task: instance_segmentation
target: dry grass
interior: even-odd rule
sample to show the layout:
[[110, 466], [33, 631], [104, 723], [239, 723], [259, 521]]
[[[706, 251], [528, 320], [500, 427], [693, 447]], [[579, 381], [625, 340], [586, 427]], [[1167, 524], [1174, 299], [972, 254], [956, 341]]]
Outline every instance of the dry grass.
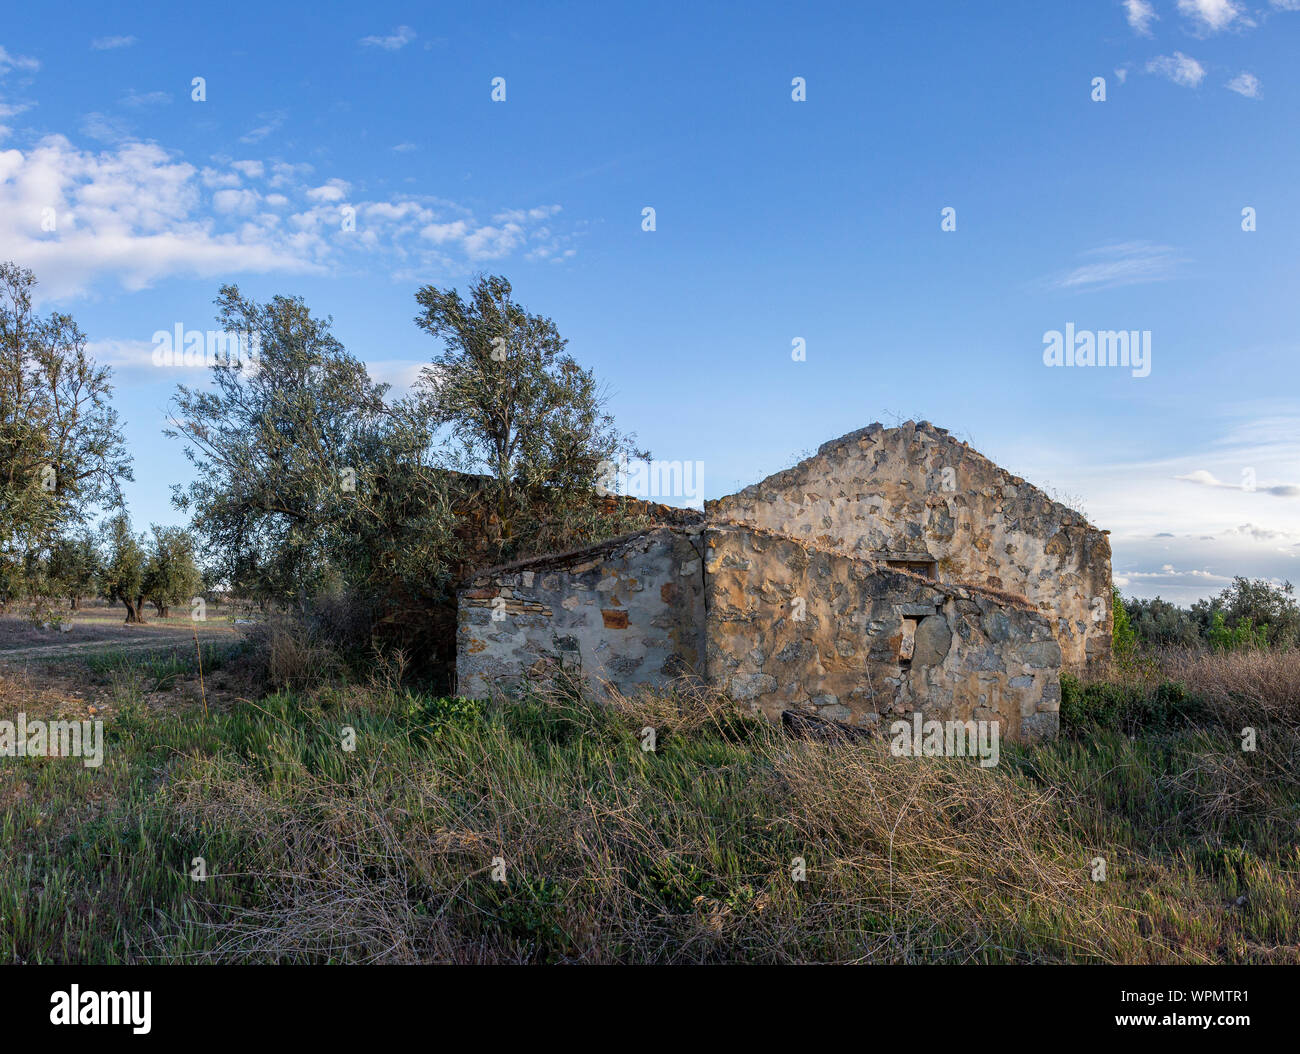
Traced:
[[1181, 650], [1164, 652], [1158, 662], [1158, 668], [1167, 679], [1184, 683], [1192, 693], [1202, 698], [1221, 717], [1230, 723], [1245, 725], [1262, 720], [1295, 726], [1300, 724], [1300, 650], [1199, 651]]
[[[1123, 730], [1079, 727], [1055, 745], [1004, 749], [1000, 765], [985, 770], [965, 759], [897, 758], [879, 741], [831, 742], [798, 739], [705, 693], [665, 692], [595, 704], [568, 691], [492, 705], [414, 695], [400, 688], [401, 657], [369, 686], [274, 695], [210, 718], [124, 715], [104, 772], [128, 785], [101, 806], [105, 825], [78, 843], [45, 838], [26, 813], [60, 808], [52, 783], [12, 798], [11, 847], [73, 886], [28, 888], [19, 874], [0, 879], [0, 921], [6, 904], [31, 903], [21, 930], [0, 932], [4, 945], [31, 961], [440, 962], [1300, 962], [1300, 857], [1293, 838], [1298, 815], [1294, 686], [1266, 656], [1232, 663], [1174, 657], [1206, 697], [1118, 695]], [[215, 877], [200, 886], [159, 863], [204, 856]], [[68, 898], [109, 906], [116, 930], [63, 911]], [[1249, 715], [1261, 731], [1259, 751], [1241, 752], [1234, 723]], [[355, 730], [355, 751], [340, 746], [344, 728]], [[656, 750], [642, 750], [645, 728], [655, 729]], [[1106, 881], [1093, 881], [1096, 860], [1106, 861]]]

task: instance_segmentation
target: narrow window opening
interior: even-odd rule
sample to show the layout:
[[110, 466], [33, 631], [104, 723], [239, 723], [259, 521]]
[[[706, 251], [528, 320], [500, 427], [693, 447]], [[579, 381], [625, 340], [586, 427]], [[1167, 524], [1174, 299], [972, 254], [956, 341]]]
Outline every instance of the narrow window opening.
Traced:
[[887, 560], [886, 562], [889, 567], [910, 572], [932, 580], [937, 580], [937, 561], [901, 560]]

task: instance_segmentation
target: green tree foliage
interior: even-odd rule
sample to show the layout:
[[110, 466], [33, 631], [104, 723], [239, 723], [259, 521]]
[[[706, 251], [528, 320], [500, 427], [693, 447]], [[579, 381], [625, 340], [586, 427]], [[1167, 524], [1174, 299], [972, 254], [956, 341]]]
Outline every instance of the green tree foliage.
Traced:
[[412, 395], [392, 400], [331, 334], [329, 320], [314, 318], [301, 299], [277, 297], [262, 305], [225, 286], [217, 299], [221, 324], [258, 350], [257, 360], [214, 363], [210, 389], [179, 388], [167, 434], [182, 439], [197, 476], [187, 488], [173, 488], [173, 503], [189, 513], [213, 574], [234, 593], [270, 605], [292, 605], [317, 618], [335, 619], [340, 595], [351, 599], [350, 620], [364, 614], [370, 632], [444, 664], [454, 635], [454, 586], [470, 567], [509, 558], [527, 546], [571, 545], [600, 531], [596, 483], [619, 452], [641, 457], [615, 429], [591, 373], [577, 366], [551, 320], [527, 312], [511, 299], [511, 287], [504, 278], [480, 278], [464, 302], [457, 293], [426, 287], [418, 294], [421, 327], [445, 342]]
[[96, 541], [89, 531], [84, 530], [76, 534], [59, 538], [52, 548], [48, 563], [48, 576], [56, 593], [67, 599], [71, 610], [78, 610], [80, 599], [95, 592], [96, 583], [100, 570], [100, 555]]
[[196, 563], [193, 538], [188, 531], [177, 527], [162, 527], [155, 525], [153, 529], [154, 538], [145, 564], [142, 586], [143, 596], [154, 605], [160, 617], [167, 618], [172, 605], [187, 603], [202, 592], [202, 575]]
[[1123, 601], [1125, 612], [1138, 642], [1143, 645], [1154, 647], [1195, 647], [1203, 641], [1201, 628], [1190, 612], [1158, 597], [1151, 599], [1130, 598]]
[[123, 603], [127, 611], [126, 622], [136, 624], [144, 623], [141, 609], [144, 601], [144, 586], [147, 557], [143, 541], [134, 534], [127, 513], [123, 510], [108, 520], [103, 529], [104, 554], [101, 581], [102, 594], [111, 601]]
[[363, 472], [378, 466], [359, 464], [368, 441], [384, 425], [386, 387], [371, 381], [362, 362], [350, 355], [332, 334], [330, 320], [315, 318], [301, 299], [277, 296], [263, 305], [246, 298], [235, 286], [224, 286], [217, 299], [219, 321], [248, 347], [258, 348], [258, 358], [213, 364], [211, 390], [179, 387], [167, 435], [184, 439], [186, 457], [195, 465], [196, 477], [187, 488], [173, 487], [173, 499], [177, 507], [192, 514], [194, 529], [231, 587], [253, 598], [303, 607], [330, 572], [353, 525], [356, 489]]
[[1187, 610], [1158, 597], [1150, 600], [1126, 599], [1122, 604], [1139, 645], [1150, 647], [1202, 647], [1207, 645], [1217, 648], [1267, 647], [1284, 648], [1300, 645], [1300, 608], [1293, 597], [1294, 587], [1288, 582], [1278, 586], [1261, 579], [1253, 580], [1238, 576], [1232, 585], [1214, 597], [1198, 601]]
[[1251, 616], [1238, 620], [1234, 626], [1228, 627], [1223, 610], [1215, 610], [1211, 616], [1211, 623], [1207, 635], [1210, 646], [1215, 650], [1228, 651], [1260, 649], [1268, 646], [1267, 634], [1268, 626], [1255, 627]]
[[1117, 587], [1112, 586], [1113, 640], [1113, 647], [1116, 657], [1122, 657], [1132, 653], [1136, 644], [1136, 635], [1130, 623], [1120, 592]]
[[69, 315], [55, 313], [42, 318], [33, 309], [34, 274], [10, 262], [0, 264], [0, 545], [0, 561], [8, 565], [4, 575], [14, 577], [14, 563], [32, 551], [44, 558], [60, 533], [98, 508], [120, 501], [120, 481], [132, 479], [117, 416], [109, 401], [112, 389], [109, 369], [95, 365], [85, 346], [85, 337]]
[[593, 503], [597, 485], [620, 452], [631, 458], [649, 457], [646, 452], [629, 449], [633, 438], [620, 435], [605, 407], [606, 399], [590, 371], [582, 368], [565, 350], [567, 343], [550, 318], [530, 313], [512, 299], [512, 284], [502, 276], [479, 276], [471, 286], [466, 300], [456, 291], [424, 286], [415, 295], [421, 309], [415, 323], [443, 343], [443, 349], [421, 373], [420, 402], [429, 420], [446, 440], [450, 464], [466, 472], [484, 472], [489, 476], [502, 555], [509, 555], [521, 538], [564, 524]]
[[1262, 634], [1262, 638], [1270, 647], [1288, 647], [1300, 645], [1300, 609], [1294, 597], [1294, 586], [1288, 581], [1277, 587], [1263, 579], [1251, 580], [1237, 576], [1232, 585], [1210, 600], [1199, 601], [1192, 607], [1192, 615], [1200, 624], [1207, 639], [1216, 624], [1215, 616], [1221, 613], [1223, 626], [1231, 631], [1249, 623], [1247, 635]]

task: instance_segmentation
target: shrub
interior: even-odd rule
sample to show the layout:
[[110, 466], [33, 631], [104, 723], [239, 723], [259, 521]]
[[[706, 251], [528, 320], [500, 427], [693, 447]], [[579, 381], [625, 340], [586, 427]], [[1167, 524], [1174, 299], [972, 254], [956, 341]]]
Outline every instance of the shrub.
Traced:
[[1115, 656], [1121, 658], [1133, 653], [1136, 642], [1136, 635], [1131, 625], [1121, 596], [1117, 587], [1112, 586], [1113, 642], [1113, 648]]
[[1084, 685], [1070, 675], [1062, 675], [1061, 723], [1066, 733], [1075, 737], [1097, 730], [1119, 731], [1129, 735], [1168, 732], [1195, 722], [1206, 713], [1203, 701], [1189, 693], [1182, 683], [1167, 681], [1151, 686], [1095, 682]]
[[1212, 648], [1219, 651], [1230, 651], [1248, 649], [1261, 649], [1268, 646], [1268, 624], [1255, 627], [1251, 617], [1242, 618], [1236, 625], [1230, 628], [1226, 624], [1225, 617], [1222, 611], [1214, 611], [1212, 618], [1212, 622], [1207, 635]]
[[338, 653], [303, 620], [292, 617], [278, 617], [247, 627], [244, 636], [249, 646], [249, 666], [255, 677], [268, 687], [282, 692], [308, 689], [344, 676], [345, 665]]

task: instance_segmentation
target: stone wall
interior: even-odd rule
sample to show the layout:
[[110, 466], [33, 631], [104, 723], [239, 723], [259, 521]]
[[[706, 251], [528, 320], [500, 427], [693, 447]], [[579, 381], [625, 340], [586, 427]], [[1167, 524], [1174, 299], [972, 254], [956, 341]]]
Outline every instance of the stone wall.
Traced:
[[1003, 738], [1032, 740], [1056, 734], [1059, 721], [1061, 651], [1047, 619], [1034, 608], [975, 589], [941, 583], [838, 553], [810, 549], [790, 538], [746, 528], [713, 525], [705, 533], [705, 589], [707, 672], [710, 683], [774, 719], [791, 706], [810, 706], [826, 717], [870, 727], [919, 710], [927, 720], [997, 720]]
[[1050, 619], [1067, 669], [1078, 674], [1100, 673], [1109, 661], [1111, 638], [1111, 572], [1109, 539], [1081, 516], [926, 422], [887, 429], [877, 424], [823, 445], [815, 456], [729, 497], [705, 503], [709, 522], [734, 522], [758, 526], [815, 545], [854, 552], [881, 562], [893, 560], [917, 569], [932, 561], [938, 581], [972, 584], [1023, 596]]
[[607, 682], [623, 693], [682, 677], [702, 677], [704, 665], [704, 620], [701, 528], [663, 527], [572, 553], [543, 557], [479, 573], [459, 595], [457, 629], [457, 690], [460, 695], [480, 698], [511, 690], [527, 677], [545, 680], [561, 669], [580, 675], [599, 691]]

